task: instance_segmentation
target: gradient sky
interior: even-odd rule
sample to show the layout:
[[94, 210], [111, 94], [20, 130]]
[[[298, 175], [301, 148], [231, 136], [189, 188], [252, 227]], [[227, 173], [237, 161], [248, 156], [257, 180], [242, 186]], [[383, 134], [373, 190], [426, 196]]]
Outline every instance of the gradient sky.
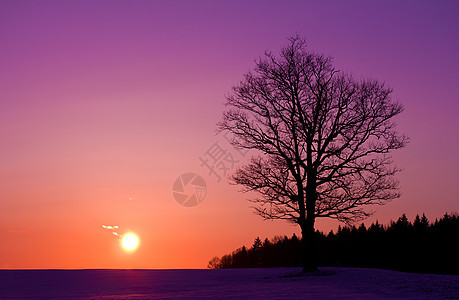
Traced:
[[[0, 8], [0, 268], [205, 268], [210, 258], [223, 255], [243, 245], [250, 245], [256, 236], [271, 238], [275, 235], [299, 233], [298, 228], [288, 223], [263, 221], [251, 211], [244, 195], [224, 181], [220, 182], [200, 166], [199, 158], [217, 141], [237, 158], [244, 158], [214, 133], [224, 108], [225, 96], [253, 65], [253, 61], [268, 49], [277, 53], [291, 35], [299, 33], [307, 39], [310, 49], [334, 56], [337, 67], [358, 77], [370, 77], [383, 81], [394, 89], [393, 97], [406, 107], [398, 118], [399, 130], [410, 137], [410, 145], [394, 154], [395, 163], [404, 170], [400, 175], [402, 197], [382, 207], [367, 222], [375, 220], [385, 223], [405, 213], [411, 221], [417, 213], [425, 213], [431, 221], [447, 212], [458, 212], [459, 134], [459, 34], [459, 2], [452, 1], [224, 1], [15, 1], [1, 0]], [[183, 208], [175, 202], [171, 191], [174, 180], [184, 172], [196, 172], [206, 180], [208, 189], [205, 201], [195, 208]], [[101, 225], [118, 225], [120, 233], [134, 231], [140, 238], [140, 247], [133, 253], [123, 252], [115, 235]], [[317, 220], [317, 228], [326, 232], [339, 226], [335, 221]]]

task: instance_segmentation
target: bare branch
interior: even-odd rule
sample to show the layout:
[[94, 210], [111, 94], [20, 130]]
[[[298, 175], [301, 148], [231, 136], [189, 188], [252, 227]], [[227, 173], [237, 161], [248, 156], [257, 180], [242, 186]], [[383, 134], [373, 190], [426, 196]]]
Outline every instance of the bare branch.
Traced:
[[257, 150], [262, 155], [253, 159], [234, 173], [231, 179], [232, 183], [242, 186], [243, 191], [256, 191], [260, 196], [253, 200], [255, 212], [266, 219], [285, 219], [299, 224], [303, 231], [313, 229], [314, 219], [318, 217], [327, 217], [349, 222], [367, 217], [370, 213], [365, 208], [372, 205], [380, 205], [399, 197], [398, 183], [393, 176], [400, 170], [393, 166], [389, 153], [405, 146], [408, 138], [397, 133], [393, 118], [403, 111], [402, 105], [391, 100], [392, 89], [374, 80], [358, 80], [335, 69], [332, 63], [332, 58], [306, 51], [306, 42], [297, 36], [290, 38], [288, 45], [283, 48], [278, 57], [267, 51], [264, 58], [256, 61], [254, 70], [246, 74], [241, 82], [233, 87], [233, 91], [227, 98], [227, 108], [217, 129], [232, 133], [234, 147]]

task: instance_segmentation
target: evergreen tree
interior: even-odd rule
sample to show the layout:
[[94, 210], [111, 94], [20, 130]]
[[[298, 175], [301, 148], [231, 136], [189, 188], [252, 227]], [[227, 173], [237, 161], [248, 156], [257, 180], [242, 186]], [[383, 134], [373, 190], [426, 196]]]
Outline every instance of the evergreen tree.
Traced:
[[[318, 231], [315, 232], [318, 243], [318, 260], [320, 265], [331, 266], [385, 268], [411, 272], [459, 274], [459, 243], [455, 240], [459, 233], [459, 216], [452, 214], [446, 214], [431, 225], [425, 215], [415, 217], [412, 225], [404, 213], [396, 222], [391, 221], [389, 226], [383, 226], [377, 221], [371, 224], [368, 228], [363, 224], [358, 227], [339, 226], [336, 235], [332, 230], [327, 236]], [[216, 257], [210, 260], [208, 266], [210, 268], [283, 267], [302, 266], [301, 241], [294, 233], [291, 238], [284, 236], [275, 236], [272, 241], [266, 238], [263, 243], [258, 236], [255, 240], [252, 248], [248, 249], [244, 246], [238, 249], [229, 255], [224, 255], [220, 260]]]
[[261, 248], [262, 244], [262, 243], [259, 237], [255, 237], [257, 238], [255, 239], [252, 247], [254, 250], [257, 249]]
[[265, 248], [269, 248], [267, 247], [271, 246], [271, 243], [268, 238], [265, 238], [264, 242], [263, 243], [263, 247]]

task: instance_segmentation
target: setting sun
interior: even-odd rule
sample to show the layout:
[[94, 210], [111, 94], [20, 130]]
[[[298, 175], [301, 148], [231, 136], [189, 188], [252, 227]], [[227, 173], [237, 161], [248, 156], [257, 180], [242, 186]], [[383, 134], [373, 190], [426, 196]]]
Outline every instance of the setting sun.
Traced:
[[122, 238], [121, 243], [124, 249], [128, 251], [135, 251], [139, 244], [139, 240], [137, 236], [135, 234], [131, 233], [126, 233]]

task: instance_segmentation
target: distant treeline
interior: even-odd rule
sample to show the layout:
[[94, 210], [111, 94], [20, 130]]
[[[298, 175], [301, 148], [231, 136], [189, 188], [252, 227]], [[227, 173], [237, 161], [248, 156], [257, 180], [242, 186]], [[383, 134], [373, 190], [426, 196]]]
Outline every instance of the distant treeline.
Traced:
[[[459, 216], [445, 214], [440, 220], [430, 223], [424, 214], [420, 218], [418, 214], [413, 222], [409, 221], [404, 213], [396, 222], [392, 221], [386, 227], [377, 222], [372, 224], [367, 228], [363, 223], [358, 227], [353, 226], [339, 227], [336, 233], [332, 231], [326, 235], [316, 230], [316, 252], [319, 262], [319, 266], [336, 266], [390, 269], [411, 272], [449, 274], [459, 274]], [[250, 248], [244, 246], [221, 258], [215, 257], [209, 261], [208, 268], [246, 268], [269, 267], [300, 267], [302, 262], [301, 247], [301, 241], [295, 234], [290, 238], [286, 236], [262, 240], [258, 236]]]

